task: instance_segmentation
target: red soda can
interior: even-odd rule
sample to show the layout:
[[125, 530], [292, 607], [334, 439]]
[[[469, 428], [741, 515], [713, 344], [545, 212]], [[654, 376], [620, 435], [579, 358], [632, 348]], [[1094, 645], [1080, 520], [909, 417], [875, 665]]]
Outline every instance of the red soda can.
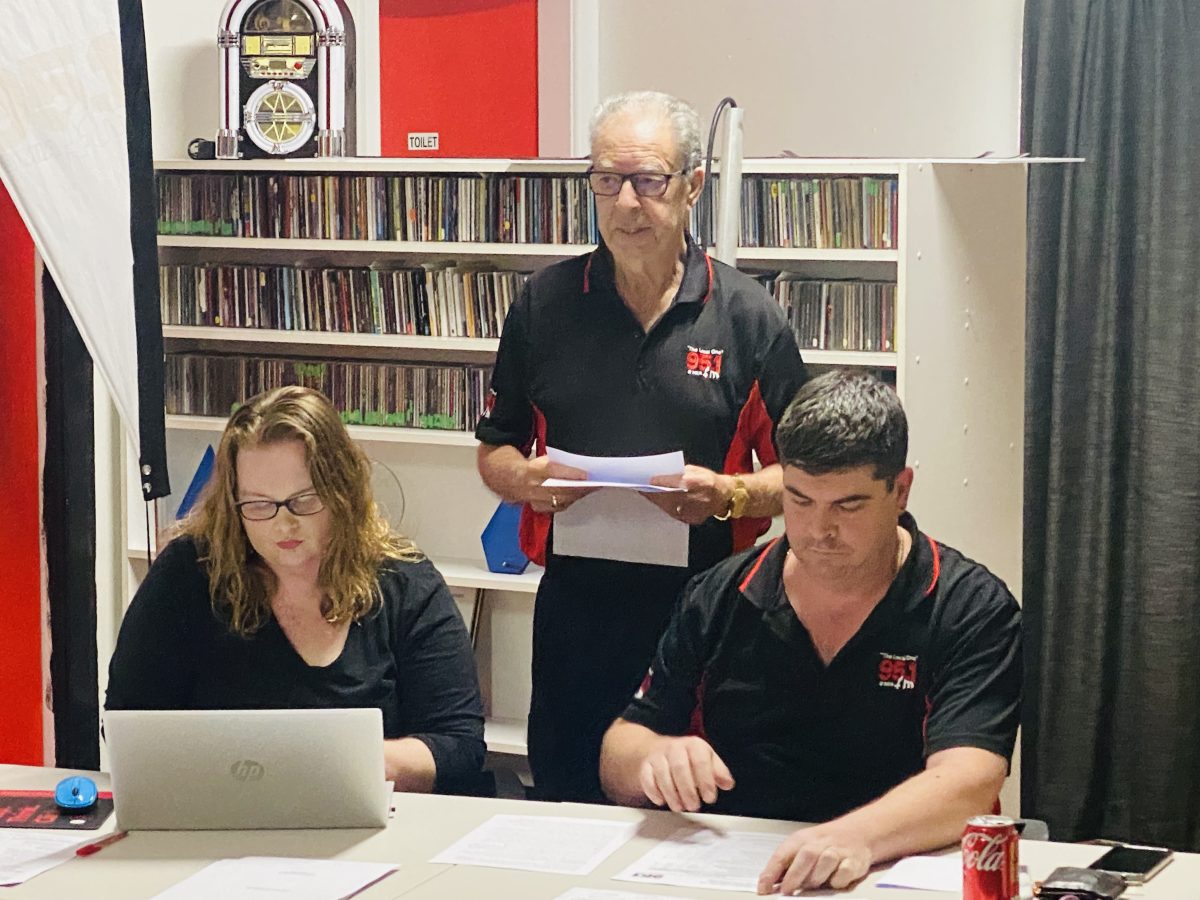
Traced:
[[1019, 896], [1018, 835], [1014, 820], [1006, 817], [988, 815], [971, 818], [966, 825], [962, 840], [963, 882], [963, 900], [1016, 900]]

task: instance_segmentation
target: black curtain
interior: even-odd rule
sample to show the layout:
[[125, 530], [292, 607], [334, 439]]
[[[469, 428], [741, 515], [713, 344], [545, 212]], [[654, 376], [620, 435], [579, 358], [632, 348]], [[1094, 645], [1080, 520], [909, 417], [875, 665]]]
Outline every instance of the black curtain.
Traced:
[[91, 357], [54, 281], [47, 273], [42, 277], [46, 378], [46, 437], [43, 482], [43, 518], [45, 537], [51, 643], [50, 673], [55, 742], [55, 765], [66, 768], [99, 769], [99, 720], [97, 628], [95, 572], [96, 544], [93, 367]]
[[159, 292], [157, 245], [157, 216], [158, 204], [152, 157], [150, 102], [145, 38], [141, 0], [117, 0], [121, 35], [123, 75], [130, 190], [130, 233], [133, 262], [134, 315], [136, 332], [139, 405], [139, 467], [143, 497], [147, 501], [170, 494], [166, 455], [164, 412], [164, 361]]
[[1082, 164], [1031, 166], [1029, 201], [1024, 596], [1027, 633], [1027, 684], [1022, 750], [1022, 812], [1049, 821], [1052, 837], [1066, 840], [1105, 836], [1200, 850], [1200, 150], [1200, 6], [1192, 0], [1028, 0], [1025, 10], [1024, 148], [1038, 156], [1084, 156]]

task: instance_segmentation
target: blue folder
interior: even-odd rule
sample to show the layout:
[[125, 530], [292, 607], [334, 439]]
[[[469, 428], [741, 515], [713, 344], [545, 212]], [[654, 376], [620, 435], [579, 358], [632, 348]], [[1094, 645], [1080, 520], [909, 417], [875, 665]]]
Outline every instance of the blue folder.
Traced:
[[180, 504], [175, 516], [177, 520], [183, 519], [191, 510], [211, 477], [215, 461], [215, 453], [212, 445], [208, 445], [204, 453]]
[[518, 531], [522, 505], [501, 502], [480, 535], [488, 568], [491, 572], [507, 574], [522, 574], [531, 560], [520, 550]]

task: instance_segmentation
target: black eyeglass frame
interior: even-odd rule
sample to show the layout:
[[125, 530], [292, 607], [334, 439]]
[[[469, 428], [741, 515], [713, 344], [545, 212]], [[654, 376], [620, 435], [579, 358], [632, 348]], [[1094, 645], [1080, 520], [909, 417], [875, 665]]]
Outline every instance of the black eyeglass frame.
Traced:
[[[687, 168], [671, 172], [641, 171], [629, 173], [622, 173], [603, 170], [597, 170], [593, 167], [589, 167], [584, 174], [590, 190], [597, 196], [612, 197], [620, 194], [625, 182], [629, 181], [633, 187], [635, 194], [640, 197], [656, 198], [664, 195], [668, 189], [672, 178], [684, 176], [690, 173]], [[598, 192], [592, 180], [592, 175], [604, 175], [621, 178], [616, 191], [609, 193]], [[656, 193], [647, 193], [638, 189], [638, 183], [635, 179], [647, 176], [663, 179], [661, 189]]]
[[[315, 515], [326, 508], [323, 499], [316, 491], [307, 491], [281, 501], [265, 499], [260, 499], [240, 501], [234, 504], [240, 517], [247, 521], [270, 521], [276, 517], [280, 509], [286, 507], [291, 514], [300, 517]], [[263, 517], [250, 517], [245, 514], [245, 507], [254, 504], [273, 504], [275, 508], [271, 515]], [[300, 512], [293, 508], [293, 503], [313, 496], [321, 503], [318, 508], [308, 512]]]

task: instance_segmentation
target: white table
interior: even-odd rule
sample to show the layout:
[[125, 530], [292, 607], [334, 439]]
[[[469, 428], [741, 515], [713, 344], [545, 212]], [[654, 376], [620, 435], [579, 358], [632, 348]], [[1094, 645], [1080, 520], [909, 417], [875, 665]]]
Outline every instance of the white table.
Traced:
[[[254, 855], [291, 856], [400, 863], [400, 870], [357, 896], [365, 900], [386, 900], [403, 897], [407, 900], [552, 900], [572, 886], [714, 900], [749, 898], [750, 894], [615, 882], [611, 878], [684, 823], [699, 822], [733, 830], [788, 834], [797, 825], [773, 820], [697, 815], [574, 804], [398, 794], [395, 798], [396, 816], [384, 830], [137, 832], [91, 856], [70, 861], [15, 888], [0, 889], [0, 898], [127, 900], [150, 897], [220, 858]], [[427, 860], [497, 813], [614, 819], [639, 822], [638, 834], [586, 877], [435, 864]], [[1126, 896], [1170, 900], [1196, 896], [1200, 878], [1200, 854], [1181, 854], [1144, 889], [1127, 892]], [[1020, 858], [1037, 880], [1059, 865], [1085, 865], [1103, 852], [1102, 846], [1022, 841]], [[0, 787], [8, 789], [48, 789], [71, 771], [0, 765]], [[897, 900], [939, 900], [952, 894], [877, 888], [877, 871], [843, 896]], [[92, 777], [107, 790], [108, 776], [82, 772]], [[112, 819], [98, 832], [98, 836], [114, 828]], [[831, 892], [815, 892], [808, 896], [839, 896]]]

